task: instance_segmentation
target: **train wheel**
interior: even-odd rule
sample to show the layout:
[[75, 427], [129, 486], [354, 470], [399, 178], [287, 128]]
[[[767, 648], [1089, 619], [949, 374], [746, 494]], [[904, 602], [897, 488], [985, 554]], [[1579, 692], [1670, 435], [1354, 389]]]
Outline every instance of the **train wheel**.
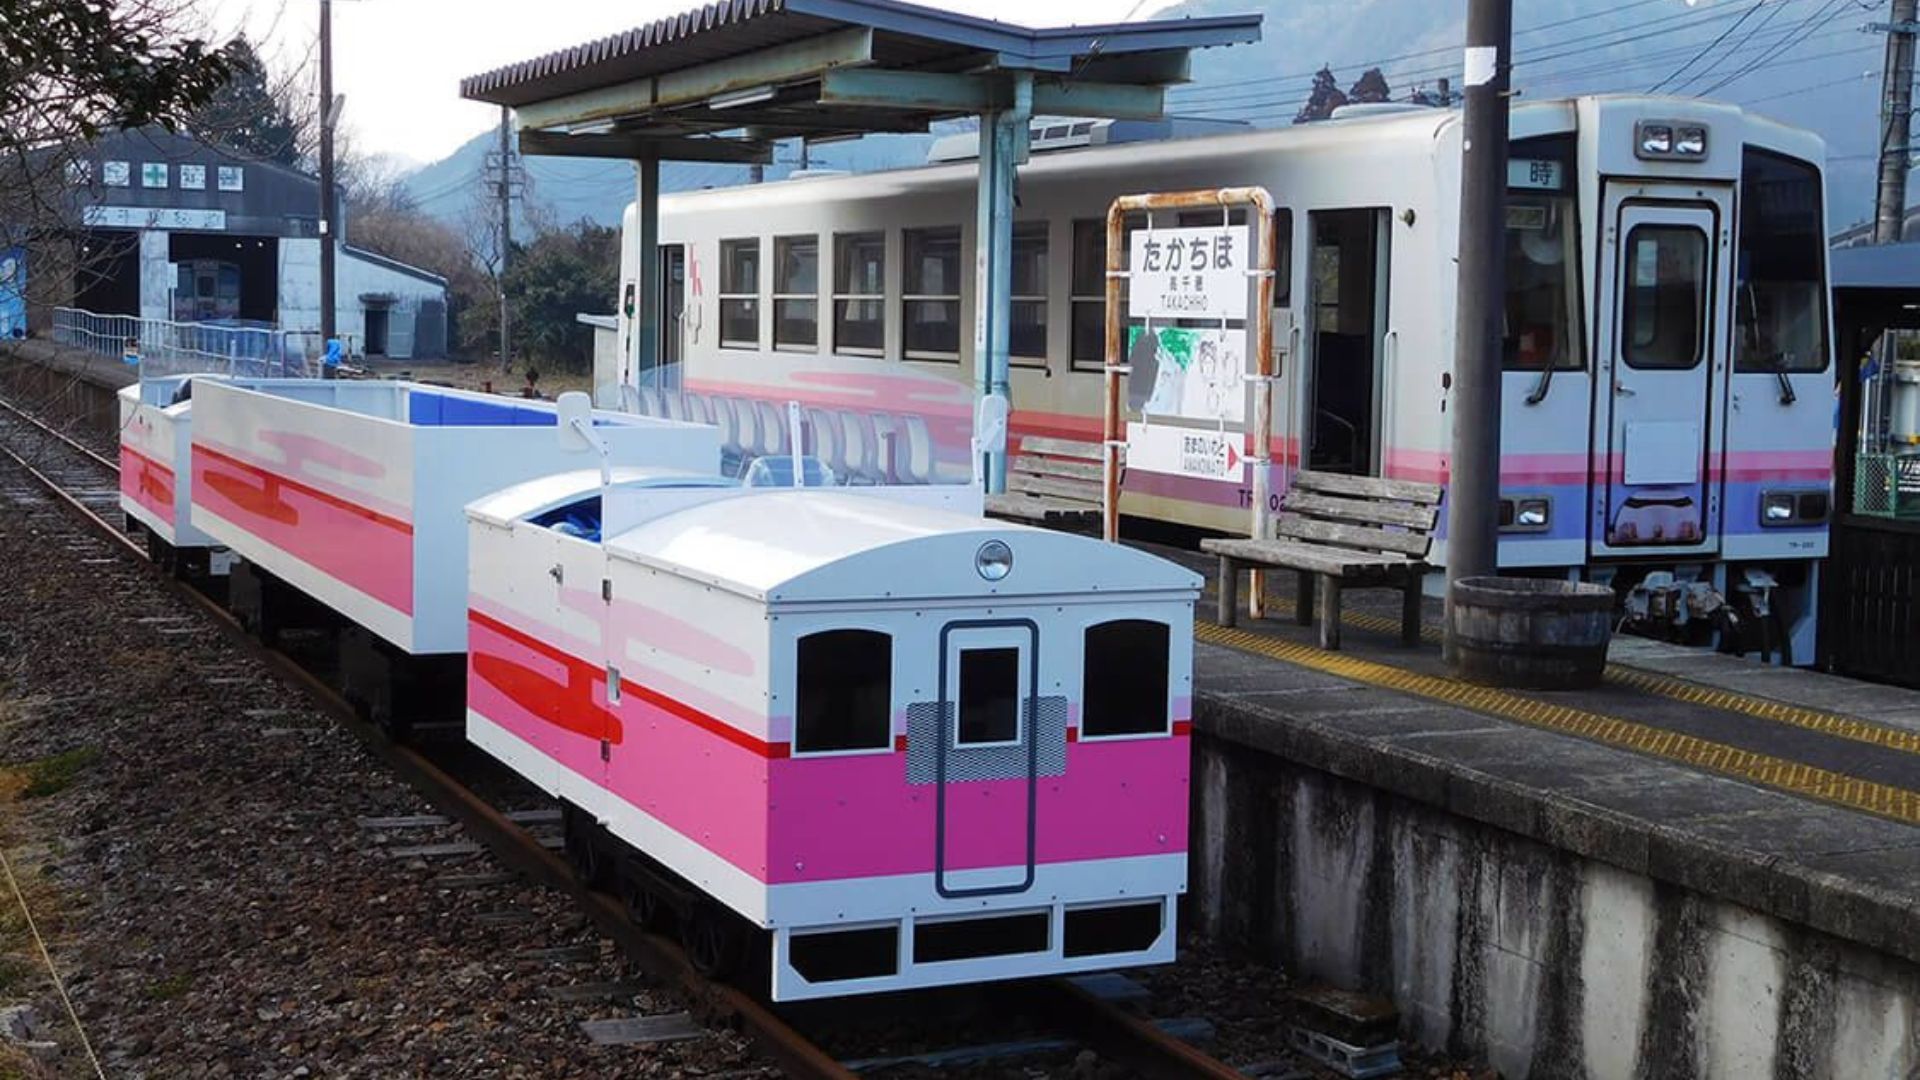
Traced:
[[650, 887], [636, 875], [629, 875], [623, 882], [622, 891], [626, 909], [629, 917], [635, 924], [648, 931], [661, 932], [671, 928], [674, 921], [672, 908], [656, 889]]
[[697, 972], [711, 979], [726, 979], [738, 973], [744, 967], [749, 936], [744, 927], [729, 913], [709, 902], [703, 901], [695, 904], [682, 922], [681, 937], [690, 961]]
[[603, 847], [596, 839], [597, 825], [588, 813], [567, 802], [563, 807], [563, 829], [564, 849], [569, 861], [583, 882], [592, 887], [604, 886], [610, 870]]

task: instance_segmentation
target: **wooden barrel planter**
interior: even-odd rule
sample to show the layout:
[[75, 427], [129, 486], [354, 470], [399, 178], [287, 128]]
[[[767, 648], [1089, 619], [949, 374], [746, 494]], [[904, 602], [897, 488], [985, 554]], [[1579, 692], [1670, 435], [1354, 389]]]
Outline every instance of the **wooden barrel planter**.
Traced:
[[1461, 579], [1453, 586], [1451, 618], [1454, 641], [1453, 669], [1460, 678], [1483, 685], [1539, 690], [1578, 689], [1598, 685], [1604, 669], [1614, 615], [1614, 592], [1606, 586], [1560, 580], [1486, 576]]

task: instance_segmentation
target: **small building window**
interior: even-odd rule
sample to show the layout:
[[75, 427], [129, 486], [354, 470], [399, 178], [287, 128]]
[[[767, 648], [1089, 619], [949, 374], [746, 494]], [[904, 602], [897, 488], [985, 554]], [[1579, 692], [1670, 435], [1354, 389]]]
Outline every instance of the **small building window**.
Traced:
[[1170, 628], [1162, 622], [1128, 619], [1094, 625], [1085, 630], [1081, 738], [1169, 733], [1168, 697], [1170, 654]]
[[774, 242], [773, 344], [776, 349], [815, 351], [818, 346], [818, 237], [808, 236], [777, 237]]
[[1019, 688], [1021, 650], [1013, 647], [963, 649], [959, 655], [958, 711], [954, 742], [957, 747], [983, 746], [1016, 743], [1021, 739]]
[[891, 715], [892, 639], [886, 632], [846, 629], [816, 632], [798, 639], [797, 648], [794, 753], [810, 753], [892, 749]]
[[1009, 330], [1010, 362], [1018, 365], [1044, 368], [1047, 364], [1048, 222], [1017, 223], [1013, 229], [1011, 286], [1012, 302]]
[[962, 268], [960, 227], [956, 226], [904, 230], [903, 237], [904, 266], [902, 308], [905, 357], [912, 359], [959, 360], [961, 315], [960, 295]]
[[833, 348], [835, 352], [880, 356], [884, 350], [885, 237], [883, 232], [839, 233], [834, 238], [835, 253], [833, 302], [834, 308], [834, 331]]
[[720, 346], [727, 348], [756, 348], [759, 340], [759, 282], [760, 242], [758, 238], [721, 240], [721, 276], [719, 300], [720, 322]]

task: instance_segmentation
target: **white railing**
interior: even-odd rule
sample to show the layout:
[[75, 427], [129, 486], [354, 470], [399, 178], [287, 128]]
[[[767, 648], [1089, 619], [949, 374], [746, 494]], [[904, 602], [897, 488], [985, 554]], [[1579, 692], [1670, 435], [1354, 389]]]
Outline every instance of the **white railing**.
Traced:
[[53, 309], [52, 340], [137, 365], [143, 376], [213, 373], [255, 377], [301, 377], [319, 374], [325, 350], [318, 331], [290, 331], [278, 329], [144, 319], [133, 316], [101, 314], [61, 307]]

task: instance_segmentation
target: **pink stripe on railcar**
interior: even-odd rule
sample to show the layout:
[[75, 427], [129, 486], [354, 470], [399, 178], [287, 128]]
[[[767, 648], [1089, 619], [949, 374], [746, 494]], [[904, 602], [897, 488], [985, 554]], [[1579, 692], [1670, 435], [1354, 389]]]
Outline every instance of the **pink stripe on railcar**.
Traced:
[[120, 449], [121, 468], [120, 475], [120, 491], [164, 521], [174, 522], [175, 475], [172, 469], [124, 445]]

